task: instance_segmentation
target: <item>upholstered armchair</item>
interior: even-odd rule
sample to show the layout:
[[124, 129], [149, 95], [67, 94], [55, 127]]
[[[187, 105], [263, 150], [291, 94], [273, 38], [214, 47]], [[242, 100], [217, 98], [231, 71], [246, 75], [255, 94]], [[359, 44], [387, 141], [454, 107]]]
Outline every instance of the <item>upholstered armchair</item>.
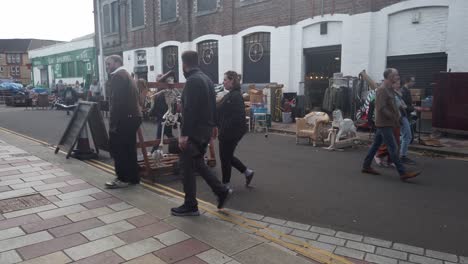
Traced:
[[307, 138], [309, 142], [312, 142], [315, 148], [317, 141], [324, 143], [324, 140], [327, 138], [330, 119], [327, 113], [321, 112], [312, 112], [308, 114], [303, 118], [296, 118], [296, 144], [298, 144], [300, 138]]

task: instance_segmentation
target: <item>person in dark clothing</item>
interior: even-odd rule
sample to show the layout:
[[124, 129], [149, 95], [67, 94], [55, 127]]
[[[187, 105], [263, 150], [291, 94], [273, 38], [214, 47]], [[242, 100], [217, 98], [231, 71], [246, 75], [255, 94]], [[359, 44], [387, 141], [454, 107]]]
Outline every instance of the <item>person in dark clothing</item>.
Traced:
[[176, 216], [194, 216], [199, 215], [198, 207], [196, 197], [196, 179], [194, 173], [195, 171], [199, 173], [211, 188], [214, 193], [218, 198], [218, 208], [223, 208], [231, 193], [230, 189], [223, 185], [209, 169], [204, 160], [204, 156], [215, 125], [216, 107], [214, 86], [212, 81], [198, 67], [199, 60], [197, 51], [187, 51], [182, 54], [183, 69], [186, 82], [182, 95], [182, 120], [181, 135], [179, 138], [179, 147], [181, 150], [180, 159], [185, 197], [184, 205], [171, 209], [171, 213]]
[[[63, 96], [65, 105], [68, 106], [74, 105], [76, 103], [78, 96], [78, 95], [74, 89], [70, 86], [67, 86], [63, 92]], [[71, 114], [70, 113], [70, 111], [68, 107], [67, 109], [67, 115]]]
[[230, 183], [232, 166], [240, 172], [244, 174], [246, 178], [246, 185], [248, 187], [254, 175], [254, 171], [246, 167], [234, 154], [236, 147], [247, 130], [246, 121], [245, 104], [240, 89], [240, 77], [235, 71], [229, 71], [225, 73], [224, 80], [224, 88], [230, 92], [223, 97], [217, 108], [217, 123], [219, 131], [218, 139], [219, 141], [219, 148], [222, 172], [222, 183], [229, 185]]
[[136, 133], [142, 121], [142, 117], [138, 99], [138, 92], [135, 81], [127, 71], [122, 66], [122, 58], [117, 55], [111, 55], [106, 60], [107, 71], [111, 74], [110, 83], [110, 108], [109, 137], [110, 153], [114, 160], [117, 178], [110, 182], [106, 182], [106, 188], [123, 188], [140, 182], [138, 171], [136, 143]]
[[405, 80], [404, 84], [401, 90], [402, 98], [406, 106], [406, 111], [402, 112], [401, 140], [400, 157], [401, 161], [406, 164], [413, 165], [416, 163], [414, 161], [407, 157], [408, 149], [413, 137], [410, 122], [411, 114], [414, 110], [414, 106], [413, 106], [410, 88], [414, 87], [415, 81], [415, 76], [407, 76]]

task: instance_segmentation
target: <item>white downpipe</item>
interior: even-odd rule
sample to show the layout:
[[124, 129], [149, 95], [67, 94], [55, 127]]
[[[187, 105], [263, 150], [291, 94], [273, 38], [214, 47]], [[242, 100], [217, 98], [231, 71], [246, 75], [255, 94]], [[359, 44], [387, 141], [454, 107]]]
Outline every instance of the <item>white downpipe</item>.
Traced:
[[105, 66], [105, 61], [103, 49], [102, 26], [101, 28], [101, 5], [100, 0], [97, 0], [97, 10], [94, 12], [97, 12], [98, 36], [99, 54], [102, 61], [99, 64], [99, 56], [98, 58], [99, 78], [100, 85], [103, 96], [106, 98], [105, 79], [106, 81]]

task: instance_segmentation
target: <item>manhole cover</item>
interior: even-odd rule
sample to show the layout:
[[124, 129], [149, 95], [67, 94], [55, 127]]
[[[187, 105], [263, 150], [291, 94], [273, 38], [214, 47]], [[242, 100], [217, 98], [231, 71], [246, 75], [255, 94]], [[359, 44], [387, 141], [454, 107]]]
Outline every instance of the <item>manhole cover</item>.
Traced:
[[35, 195], [31, 195], [13, 198], [9, 199], [1, 200], [0, 203], [0, 213], [4, 214], [9, 212], [37, 207], [45, 205], [52, 203], [40, 194], [33, 194]]

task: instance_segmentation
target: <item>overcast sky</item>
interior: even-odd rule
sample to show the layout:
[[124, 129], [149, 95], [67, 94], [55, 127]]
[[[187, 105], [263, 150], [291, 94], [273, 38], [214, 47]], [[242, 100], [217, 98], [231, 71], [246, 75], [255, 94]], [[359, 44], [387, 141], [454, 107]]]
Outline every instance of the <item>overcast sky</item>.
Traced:
[[1, 0], [1, 18], [2, 24], [0, 30], [0, 39], [19, 38], [31, 38], [57, 40], [68, 41], [74, 38], [80, 37], [94, 32], [93, 4], [93, 0]]

